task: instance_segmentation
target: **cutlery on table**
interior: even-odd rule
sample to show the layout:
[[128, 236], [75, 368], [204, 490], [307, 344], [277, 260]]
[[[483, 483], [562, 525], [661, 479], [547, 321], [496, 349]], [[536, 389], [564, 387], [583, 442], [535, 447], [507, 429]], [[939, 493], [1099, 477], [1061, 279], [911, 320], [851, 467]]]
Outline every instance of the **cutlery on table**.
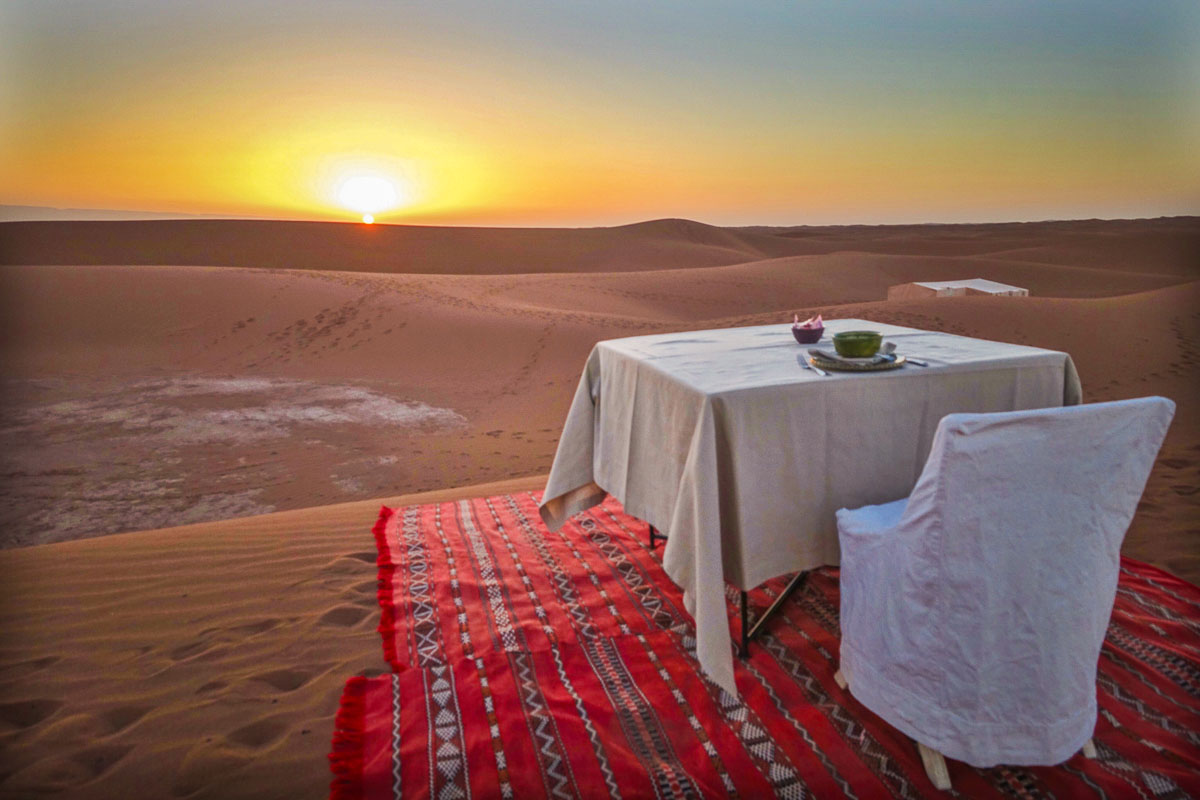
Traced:
[[[845, 358], [835, 353], [826, 350], [814, 349], [810, 349], [808, 352], [813, 359], [819, 358], [827, 362], [837, 363], [855, 366], [871, 360], [866, 358], [860, 359]], [[875, 363], [887, 362], [896, 360], [896, 356], [881, 352], [871, 358], [875, 358]]]
[[820, 368], [815, 366], [804, 354], [801, 354], [796, 357], [802, 368], [811, 370], [824, 377], [829, 375], [828, 373]]
[[[882, 352], [879, 354], [888, 361], [895, 361], [897, 357], [895, 353], [896, 345], [894, 342], [888, 342], [883, 345]], [[924, 361], [913, 358], [909, 356], [905, 356], [906, 362], [922, 367], [928, 367], [928, 363]]]
[[830, 352], [826, 350], [814, 349], [809, 349], [809, 355], [814, 358], [819, 357], [829, 362], [852, 364], [856, 362], [845, 358], [835, 353]]

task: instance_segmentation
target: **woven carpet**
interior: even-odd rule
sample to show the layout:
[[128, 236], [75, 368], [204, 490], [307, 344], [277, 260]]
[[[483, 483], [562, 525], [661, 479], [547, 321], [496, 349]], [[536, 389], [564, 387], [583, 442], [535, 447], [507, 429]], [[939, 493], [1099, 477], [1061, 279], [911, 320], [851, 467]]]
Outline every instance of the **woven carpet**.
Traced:
[[[837, 569], [819, 570], [752, 647], [750, 659], [737, 662], [738, 699], [705, 680], [694, 661], [694, 629], [677, 590], [646, 543], [646, 525], [630, 517], [611, 499], [551, 534], [537, 516], [537, 495], [526, 494], [383, 510], [376, 528], [384, 652], [393, 674], [349, 680], [339, 710], [332, 754], [334, 798], [449, 798], [900, 797], [935, 796], [912, 741], [890, 728], [834, 683], [839, 640]], [[998, 767], [982, 770], [949, 761], [955, 795], [969, 798], [1200, 797], [1200, 589], [1144, 564], [1124, 560], [1114, 613], [1099, 665], [1096, 761], [1077, 755], [1059, 767]], [[762, 610], [785, 583], [781, 578], [751, 593], [753, 607]], [[731, 631], [737, 636], [736, 592], [728, 590]]]

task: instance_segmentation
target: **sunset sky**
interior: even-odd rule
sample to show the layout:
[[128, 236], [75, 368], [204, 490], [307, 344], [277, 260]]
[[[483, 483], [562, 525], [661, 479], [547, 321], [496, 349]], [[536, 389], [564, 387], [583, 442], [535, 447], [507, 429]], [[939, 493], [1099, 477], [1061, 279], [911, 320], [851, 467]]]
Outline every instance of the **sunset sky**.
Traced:
[[862, 223], [1148, 216], [1200, 213], [1200, 4], [1194, 0], [1110, 2], [868, 2], [611, 0], [382, 2], [221, 2], [0, 0], [0, 204], [352, 221], [370, 210], [379, 222], [522, 225], [603, 225], [672, 216], [719, 224]]

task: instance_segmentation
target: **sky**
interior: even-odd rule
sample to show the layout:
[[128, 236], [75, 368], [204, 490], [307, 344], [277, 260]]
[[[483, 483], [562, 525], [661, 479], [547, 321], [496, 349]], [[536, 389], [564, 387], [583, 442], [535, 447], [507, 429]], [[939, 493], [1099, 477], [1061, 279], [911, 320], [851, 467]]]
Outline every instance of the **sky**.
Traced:
[[0, 0], [0, 205], [354, 221], [369, 211], [379, 223], [586, 226], [677, 216], [723, 225], [989, 221], [1200, 214], [1200, 4], [1194, 0], [1064, 1], [640, 0], [441, 0], [437, 2], [97, 0]]

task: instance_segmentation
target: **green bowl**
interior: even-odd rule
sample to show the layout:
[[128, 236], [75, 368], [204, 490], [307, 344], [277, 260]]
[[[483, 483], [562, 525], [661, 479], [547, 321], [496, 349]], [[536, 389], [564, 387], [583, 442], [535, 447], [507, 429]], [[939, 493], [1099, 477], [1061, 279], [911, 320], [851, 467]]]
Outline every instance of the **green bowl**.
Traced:
[[840, 356], [850, 358], [868, 358], [877, 354], [882, 342], [882, 334], [872, 331], [849, 331], [835, 334], [832, 338], [835, 350]]

